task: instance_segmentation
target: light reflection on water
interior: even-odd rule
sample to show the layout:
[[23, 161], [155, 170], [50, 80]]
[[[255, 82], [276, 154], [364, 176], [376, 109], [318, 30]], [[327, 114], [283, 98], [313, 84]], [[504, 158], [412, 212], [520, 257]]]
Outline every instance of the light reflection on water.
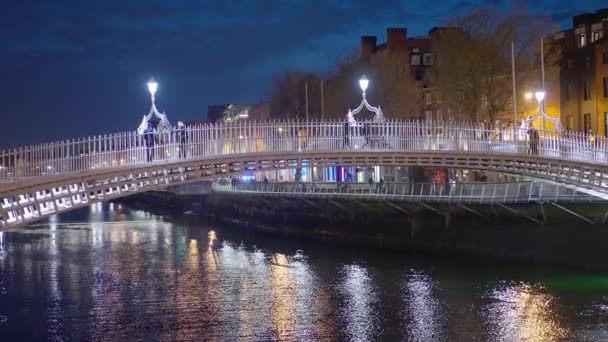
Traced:
[[387, 255], [314, 243], [301, 244], [278, 239], [253, 238], [238, 230], [228, 230], [215, 226], [165, 221], [142, 211], [133, 211], [118, 205], [95, 205], [69, 216], [52, 217], [49, 221], [27, 229], [0, 232], [0, 336], [11, 339], [135, 340], [284, 340], [345, 340], [358, 341], [383, 340], [439, 341], [462, 340], [518, 341], [547, 341], [569, 339], [608, 340], [608, 278], [562, 273], [543, 278], [528, 270], [515, 270], [516, 276], [504, 276], [502, 270], [490, 267], [439, 263], [432, 260], [416, 259], [403, 255]]

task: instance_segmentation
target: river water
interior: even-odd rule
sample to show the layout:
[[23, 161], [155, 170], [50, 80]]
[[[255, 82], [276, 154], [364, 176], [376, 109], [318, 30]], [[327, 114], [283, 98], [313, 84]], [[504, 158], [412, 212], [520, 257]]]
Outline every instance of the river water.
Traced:
[[262, 341], [274, 340], [427, 341], [497, 341], [608, 340], [608, 276], [524, 267], [512, 267], [462, 260], [448, 261], [358, 248], [338, 247], [326, 242], [309, 242], [254, 236], [238, 229], [230, 229], [185, 218], [165, 219], [114, 204], [99, 204], [23, 229], [0, 232], [0, 341], [61, 340], [153, 341], [157, 340]]

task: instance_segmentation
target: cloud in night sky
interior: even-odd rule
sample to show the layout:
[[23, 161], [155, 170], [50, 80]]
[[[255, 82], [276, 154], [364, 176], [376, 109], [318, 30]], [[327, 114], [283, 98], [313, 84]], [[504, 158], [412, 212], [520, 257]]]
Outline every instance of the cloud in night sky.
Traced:
[[[134, 129], [149, 106], [145, 83], [151, 75], [159, 80], [158, 106], [175, 122], [205, 116], [207, 104], [226, 103], [248, 103], [263, 100], [273, 77], [281, 71], [296, 69], [327, 71], [337, 59], [358, 47], [360, 35], [377, 34], [380, 42], [385, 41], [385, 28], [391, 26], [406, 26], [410, 35], [424, 35], [431, 28], [445, 22], [451, 15], [464, 13], [479, 5], [506, 7], [510, 1], [451, 1], [443, 0], [427, 1], [383, 0], [369, 1], [323, 0], [274, 1], [266, 0], [180, 1], [140, 0], [118, 1], [62, 0], [50, 1], [8, 0], [0, 13], [0, 40], [3, 48], [0, 60], [2, 119], [3, 132], [0, 136], [0, 147], [113, 131]], [[528, 5], [535, 13], [552, 15], [563, 27], [569, 25], [572, 15], [602, 7], [603, 1], [541, 1]]]

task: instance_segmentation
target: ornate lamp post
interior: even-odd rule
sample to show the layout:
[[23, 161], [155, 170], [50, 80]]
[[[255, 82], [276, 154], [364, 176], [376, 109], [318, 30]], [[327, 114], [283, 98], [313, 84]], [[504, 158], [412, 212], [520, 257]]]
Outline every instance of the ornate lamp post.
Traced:
[[354, 116], [360, 112], [364, 107], [375, 114], [373, 118], [373, 122], [384, 122], [385, 120], [383, 113], [380, 106], [376, 107], [372, 106], [367, 102], [366, 97], [366, 90], [369, 85], [369, 80], [363, 75], [359, 81], [359, 85], [362, 91], [362, 101], [358, 107], [353, 110], [349, 110], [348, 115], [347, 113], [346, 120], [350, 123], [356, 123]]
[[[522, 128], [529, 126], [539, 117], [543, 119], [543, 130], [546, 131], [546, 122], [548, 121], [554, 123], [554, 131], [560, 131], [562, 127], [560, 118], [554, 118], [547, 115], [544, 111], [544, 101], [546, 94], [543, 90], [534, 92], [534, 97], [536, 98], [538, 105], [538, 110], [537, 114], [531, 117], [526, 120], [522, 120]], [[526, 93], [526, 99], [532, 99], [531, 93]]]
[[155, 105], [155, 94], [158, 88], [158, 83], [152, 78], [147, 84], [149, 92], [151, 96], [151, 108], [148, 114], [143, 116], [142, 122], [140, 124], [137, 130], [138, 134], [143, 134], [149, 125], [149, 120], [154, 116], [160, 120], [157, 127], [157, 132], [167, 132], [171, 130], [171, 125], [165, 113], [160, 113], [157, 109]]

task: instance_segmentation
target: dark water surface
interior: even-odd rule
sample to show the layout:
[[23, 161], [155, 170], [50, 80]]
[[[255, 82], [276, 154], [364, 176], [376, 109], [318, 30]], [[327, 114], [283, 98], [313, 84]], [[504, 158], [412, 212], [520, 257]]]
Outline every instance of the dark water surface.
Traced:
[[32, 227], [0, 233], [0, 341], [53, 340], [105, 340], [112, 341], [197, 340], [224, 341], [247, 340], [324, 340], [497, 341], [608, 340], [608, 276], [530, 268], [497, 266], [466, 261], [443, 261], [359, 248], [335, 247], [331, 244], [255, 237], [242, 231], [181, 219], [167, 221], [149, 214], [111, 204], [93, 206]]

